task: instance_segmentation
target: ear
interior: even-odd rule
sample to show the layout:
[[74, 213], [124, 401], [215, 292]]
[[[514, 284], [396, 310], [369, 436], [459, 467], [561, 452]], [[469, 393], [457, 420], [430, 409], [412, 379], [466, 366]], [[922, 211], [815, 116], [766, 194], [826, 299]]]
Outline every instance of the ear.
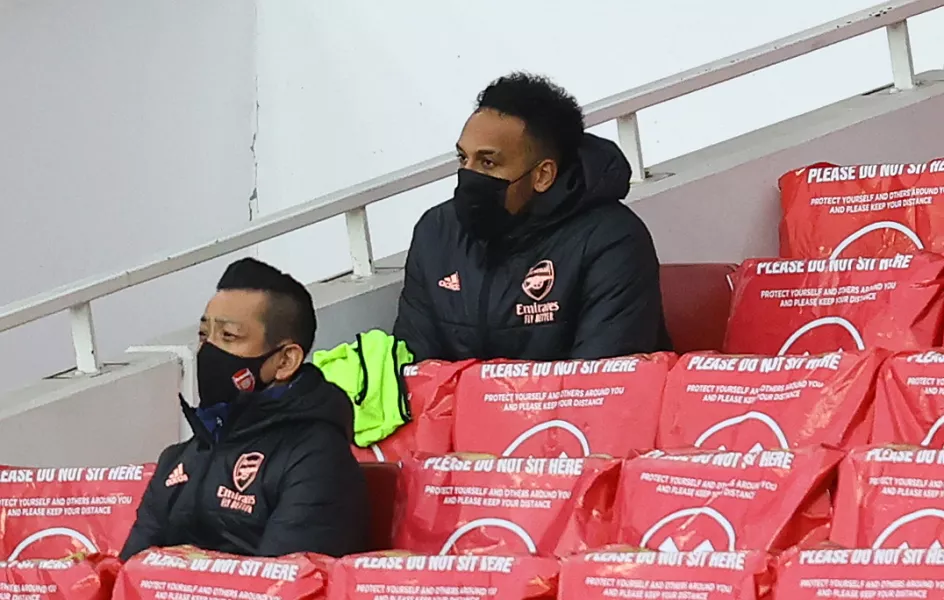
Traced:
[[276, 356], [276, 370], [274, 380], [281, 382], [291, 381], [306, 358], [305, 353], [299, 345], [289, 343]]
[[556, 161], [552, 159], [545, 159], [536, 166], [534, 170], [533, 188], [536, 193], [542, 193], [548, 190], [553, 184], [556, 179], [558, 172], [558, 166]]

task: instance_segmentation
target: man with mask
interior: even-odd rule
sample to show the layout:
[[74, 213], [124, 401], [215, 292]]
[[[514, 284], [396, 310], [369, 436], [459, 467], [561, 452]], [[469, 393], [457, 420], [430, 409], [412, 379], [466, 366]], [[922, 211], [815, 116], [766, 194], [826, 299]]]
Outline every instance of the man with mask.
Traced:
[[339, 556], [365, 550], [367, 519], [366, 489], [362, 473], [350, 450], [354, 419], [349, 398], [306, 360], [314, 341], [316, 322], [311, 296], [298, 281], [265, 264], [247, 257], [228, 266], [200, 321], [197, 366], [200, 405], [195, 410], [182, 401], [183, 412], [195, 433], [191, 440], [165, 449], [139, 508], [136, 521], [120, 556], [124, 560], [150, 547], [189, 544], [205, 549], [254, 556], [278, 556], [299, 551]]
[[582, 112], [574, 98], [544, 78], [517, 72], [495, 81], [479, 95], [477, 107], [466, 123], [456, 146], [460, 167], [454, 199], [428, 210], [415, 227], [405, 269], [405, 282], [394, 332], [421, 359], [507, 358], [537, 360], [590, 359], [671, 349], [663, 317], [658, 262], [651, 237], [642, 221], [620, 201], [628, 194], [631, 169], [618, 145], [584, 132]]

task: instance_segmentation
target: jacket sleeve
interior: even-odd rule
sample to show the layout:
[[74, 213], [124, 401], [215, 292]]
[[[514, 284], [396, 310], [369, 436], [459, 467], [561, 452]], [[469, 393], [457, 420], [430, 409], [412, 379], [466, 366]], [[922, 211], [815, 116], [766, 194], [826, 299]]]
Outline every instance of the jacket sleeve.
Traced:
[[659, 264], [651, 238], [643, 223], [634, 214], [629, 213], [631, 219], [606, 219], [590, 237], [581, 293], [581, 304], [570, 358], [593, 359], [669, 350], [665, 329], [659, 275]]
[[123, 563], [135, 555], [151, 547], [158, 547], [166, 545], [165, 538], [167, 516], [170, 508], [168, 502], [160, 497], [164, 491], [164, 479], [161, 475], [169, 471], [168, 466], [179, 452], [179, 446], [175, 445], [164, 450], [159, 459], [155, 473], [147, 487], [137, 510], [136, 518], [128, 537], [120, 553], [120, 558]]
[[290, 458], [288, 467], [281, 479], [277, 503], [268, 520], [257, 550], [256, 555], [274, 557], [299, 552], [311, 552], [337, 557], [366, 550], [367, 526], [369, 519], [366, 487], [361, 469], [352, 455], [343, 435], [334, 431], [315, 430], [303, 446], [299, 447]]
[[423, 242], [431, 237], [423, 232], [431, 226], [425, 217], [415, 227], [405, 266], [404, 286], [399, 299], [398, 312], [393, 332], [395, 337], [406, 342], [408, 348], [414, 355], [416, 362], [428, 359], [443, 358], [443, 350], [441, 345], [430, 298], [426, 288], [427, 278], [423, 265], [423, 257], [428, 253], [438, 251]]

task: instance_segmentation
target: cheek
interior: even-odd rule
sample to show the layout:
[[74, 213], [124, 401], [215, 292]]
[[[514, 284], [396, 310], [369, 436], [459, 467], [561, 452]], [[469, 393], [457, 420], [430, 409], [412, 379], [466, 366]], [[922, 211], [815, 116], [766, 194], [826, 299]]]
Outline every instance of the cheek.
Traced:
[[266, 382], [270, 382], [274, 379], [277, 369], [278, 365], [277, 361], [273, 360], [268, 360], [262, 367], [260, 371], [261, 378]]
[[278, 354], [267, 360], [260, 371], [260, 375], [263, 381], [271, 383], [275, 379], [281, 364], [281, 360]]
[[506, 194], [505, 207], [510, 213], [515, 214], [519, 212], [530, 200], [534, 194], [530, 179], [525, 178], [509, 187]]

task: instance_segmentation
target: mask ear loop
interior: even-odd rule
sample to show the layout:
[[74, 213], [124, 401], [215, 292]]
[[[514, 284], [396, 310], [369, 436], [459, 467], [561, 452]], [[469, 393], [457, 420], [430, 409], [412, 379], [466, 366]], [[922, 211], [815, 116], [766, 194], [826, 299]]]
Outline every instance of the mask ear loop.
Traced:
[[517, 178], [509, 182], [509, 186], [516, 183], [524, 178], [533, 172], [545, 159], [542, 159], [535, 163], [521, 175]]
[[267, 383], [263, 382], [261, 376], [261, 370], [263, 365], [276, 354], [288, 347], [289, 344], [283, 344], [252, 359], [258, 361], [258, 367], [260, 371], [259, 378], [259, 383], [264, 386], [253, 391], [260, 392], [266, 389], [274, 383], [275, 383], [275, 379]]

